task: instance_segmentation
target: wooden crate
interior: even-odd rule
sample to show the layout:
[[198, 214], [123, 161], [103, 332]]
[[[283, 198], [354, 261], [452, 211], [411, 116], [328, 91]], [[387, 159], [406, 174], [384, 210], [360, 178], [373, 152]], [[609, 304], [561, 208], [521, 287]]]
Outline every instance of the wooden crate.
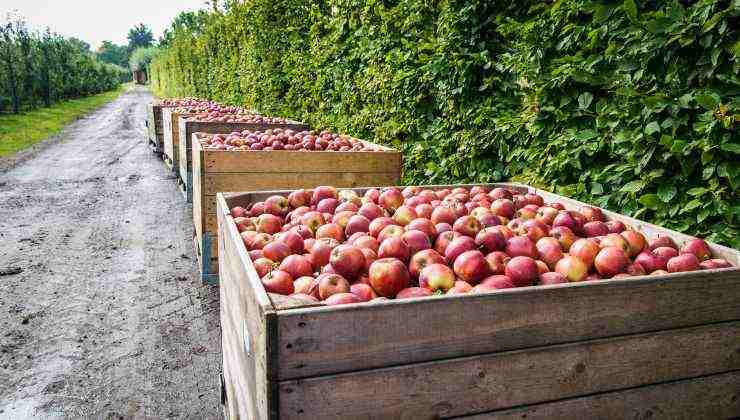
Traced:
[[163, 154], [163, 129], [162, 112], [163, 106], [155, 102], [147, 105], [147, 114], [146, 125], [148, 136], [148, 143], [153, 152], [159, 154]]
[[237, 191], [312, 188], [321, 185], [329, 185], [344, 188], [372, 185], [395, 185], [400, 182], [402, 159], [401, 152], [388, 148], [378, 152], [294, 151], [225, 151], [203, 150], [198, 137], [203, 133], [193, 134], [192, 142], [194, 149], [192, 165], [192, 190], [193, 212], [196, 240], [200, 245], [199, 265], [203, 282], [218, 284], [218, 259], [216, 203], [216, 193], [221, 192]]
[[192, 202], [193, 188], [192, 157], [192, 141], [194, 133], [217, 134], [227, 134], [236, 131], [240, 132], [246, 130], [253, 131], [280, 128], [290, 129], [298, 131], [303, 131], [308, 129], [308, 125], [297, 122], [292, 122], [272, 124], [208, 122], [189, 120], [180, 117], [178, 132], [180, 137], [179, 142], [179, 155], [178, 159], [179, 165], [179, 176], [183, 183], [184, 188], [183, 192], [187, 202]]
[[162, 157], [167, 167], [174, 172], [177, 173], [179, 166], [179, 121], [181, 113], [175, 112], [175, 108], [163, 108], [162, 112], [163, 130], [163, 152]]
[[[392, 300], [330, 307], [304, 304], [287, 297], [265, 293], [228, 209], [261, 200], [276, 192], [234, 194], [218, 194], [219, 261], [225, 407], [231, 420], [312, 418], [423, 419], [471, 416], [475, 418], [732, 418], [740, 414], [740, 252], [710, 243], [713, 253], [735, 264], [733, 268], [509, 289], [489, 294], [433, 297], [413, 300]], [[607, 211], [608, 219], [618, 219], [647, 235], [668, 234], [680, 243], [690, 237]], [[569, 209], [579, 209], [583, 203], [517, 184], [496, 185], [540, 194], [548, 201], [559, 201]]]

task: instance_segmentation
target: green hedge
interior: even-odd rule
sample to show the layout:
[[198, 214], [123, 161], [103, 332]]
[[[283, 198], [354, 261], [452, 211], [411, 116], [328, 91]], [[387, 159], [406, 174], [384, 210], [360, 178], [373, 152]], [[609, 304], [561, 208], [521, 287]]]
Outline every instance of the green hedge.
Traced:
[[43, 106], [47, 107], [57, 101], [95, 94], [112, 90], [125, 81], [130, 80], [130, 72], [122, 67], [97, 61], [89, 50], [89, 46], [81, 41], [71, 38], [66, 38], [50, 32], [38, 33], [30, 31], [23, 20], [12, 20], [5, 23], [0, 23], [0, 112], [19, 112]]
[[197, 95], [295, 118], [401, 148], [405, 155], [404, 181], [412, 184], [513, 179], [530, 183], [653, 222], [740, 248], [738, 235], [740, 167], [738, 133], [740, 46], [737, 31], [740, 11], [732, 1], [696, 1], [609, 2], [580, 0], [526, 1], [331, 0], [319, 2], [295, 0], [253, 0], [229, 5], [224, 11], [201, 15], [195, 24], [173, 27], [171, 43], [152, 62], [152, 84], [159, 94], [170, 96]]

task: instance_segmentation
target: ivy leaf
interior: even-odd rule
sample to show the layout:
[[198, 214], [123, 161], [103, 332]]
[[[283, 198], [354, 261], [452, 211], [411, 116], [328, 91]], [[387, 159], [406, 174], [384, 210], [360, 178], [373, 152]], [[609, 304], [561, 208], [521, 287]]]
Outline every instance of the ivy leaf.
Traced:
[[695, 99], [700, 106], [708, 110], [712, 110], [716, 108], [720, 101], [719, 95], [713, 93], [711, 94], [702, 94], [695, 96]]
[[634, 1], [635, 0], [625, 0], [623, 4], [623, 8], [625, 12], [629, 18], [632, 22], [636, 22], [637, 20], [637, 7]]
[[653, 121], [647, 125], [645, 129], [645, 134], [650, 135], [657, 132], [660, 132], [660, 126], [657, 121]]
[[671, 185], [660, 185], [657, 191], [657, 195], [662, 202], [666, 203], [670, 202], [675, 196], [677, 192], [676, 186]]
[[588, 92], [583, 92], [578, 98], [579, 108], [584, 110], [588, 108], [592, 102], [593, 98], [592, 94]]
[[708, 189], [701, 187], [695, 187], [697, 188], [693, 188], [687, 191], [687, 194], [693, 196], [700, 196], [709, 191]]
[[626, 192], [635, 193], [639, 191], [644, 188], [646, 184], [645, 181], [641, 180], [636, 180], [628, 183], [623, 186], [620, 190], [621, 191]]
[[646, 194], [641, 196], [638, 200], [640, 203], [647, 207], [651, 209], [656, 209], [660, 206], [661, 202], [656, 194]]
[[692, 210], [700, 206], [701, 206], [702, 203], [703, 202], [697, 199], [693, 199], [684, 206], [681, 212], [682, 213], [684, 213]]

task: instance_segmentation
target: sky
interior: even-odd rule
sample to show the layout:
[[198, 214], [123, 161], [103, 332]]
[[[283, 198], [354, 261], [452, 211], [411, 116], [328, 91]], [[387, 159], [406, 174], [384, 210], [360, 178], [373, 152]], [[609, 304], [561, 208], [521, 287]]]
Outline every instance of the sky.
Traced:
[[129, 29], [141, 22], [152, 28], [156, 40], [161, 36], [164, 29], [168, 27], [175, 16], [182, 11], [204, 8], [204, 0], [0, 0], [0, 20], [4, 20], [7, 13], [15, 11], [26, 19], [33, 29], [43, 29], [48, 26], [52, 31], [64, 36], [75, 37], [87, 42], [95, 49], [106, 39], [120, 45], [127, 44], [127, 36]]

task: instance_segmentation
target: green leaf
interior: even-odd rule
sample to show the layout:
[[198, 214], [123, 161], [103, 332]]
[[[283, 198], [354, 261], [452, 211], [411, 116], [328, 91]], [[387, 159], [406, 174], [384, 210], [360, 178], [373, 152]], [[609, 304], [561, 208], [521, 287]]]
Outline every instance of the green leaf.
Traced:
[[628, 183], [623, 186], [620, 190], [621, 191], [626, 192], [635, 193], [639, 191], [644, 188], [646, 184], [645, 181], [641, 180], [636, 180]]
[[717, 94], [711, 93], [713, 94], [702, 94], [695, 96], [695, 99], [700, 106], [708, 110], [712, 110], [719, 104], [720, 100]]
[[687, 191], [687, 194], [693, 196], [700, 196], [704, 194], [709, 191], [708, 189], [701, 187], [695, 187], [697, 188], [693, 188]]
[[737, 154], [740, 154], [740, 143], [724, 143], [719, 146], [721, 150]]
[[603, 187], [601, 183], [596, 182], [592, 182], [591, 189], [591, 194], [594, 195], [599, 195], [603, 194]]
[[706, 21], [702, 27], [702, 33], [705, 33], [711, 30], [719, 22], [724, 18], [724, 14], [722, 13], [717, 13], [708, 20]]
[[657, 191], [657, 195], [662, 202], [666, 203], [670, 202], [675, 196], [677, 192], [676, 186], [671, 185], [660, 185]]
[[579, 109], [587, 109], [590, 105], [593, 99], [593, 95], [589, 92], [585, 92], [578, 96]]
[[656, 209], [660, 206], [661, 202], [656, 194], [645, 194], [640, 197], [638, 201], [645, 206], [651, 209]]
[[636, 22], [637, 20], [637, 7], [634, 1], [635, 0], [625, 0], [623, 4], [623, 8], [625, 12], [629, 18], [632, 22]]
[[684, 213], [692, 210], [700, 206], [701, 206], [702, 203], [703, 202], [697, 199], [693, 199], [684, 206], [681, 212], [682, 213]]
[[657, 132], [660, 132], [660, 126], [657, 121], [653, 121], [647, 125], [645, 129], [645, 134], [650, 135]]

